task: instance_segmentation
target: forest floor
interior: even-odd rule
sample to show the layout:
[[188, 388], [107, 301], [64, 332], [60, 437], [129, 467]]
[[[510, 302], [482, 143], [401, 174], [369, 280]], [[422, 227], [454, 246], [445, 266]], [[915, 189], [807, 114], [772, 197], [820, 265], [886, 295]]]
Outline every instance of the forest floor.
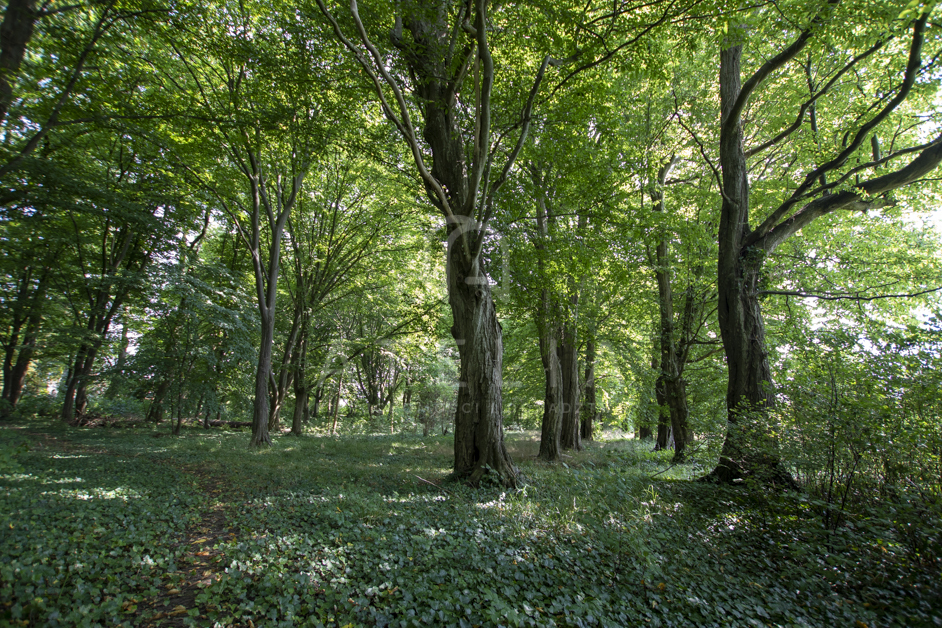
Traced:
[[942, 584], [938, 560], [920, 549], [919, 539], [937, 535], [938, 521], [904, 534], [885, 512], [847, 514], [839, 527], [823, 525], [821, 504], [801, 493], [771, 492], [756, 486], [720, 487], [688, 481], [708, 470], [697, 462], [669, 468], [669, 452], [650, 452], [650, 444], [608, 436], [554, 466], [537, 461], [538, 434], [508, 432], [508, 447], [528, 483], [512, 492], [495, 485], [473, 489], [449, 480], [451, 437], [383, 436], [280, 436], [269, 450], [249, 452], [247, 432], [187, 429], [179, 438], [148, 428], [74, 428], [36, 421], [0, 426], [0, 625], [27, 626], [622, 626], [942, 626]]

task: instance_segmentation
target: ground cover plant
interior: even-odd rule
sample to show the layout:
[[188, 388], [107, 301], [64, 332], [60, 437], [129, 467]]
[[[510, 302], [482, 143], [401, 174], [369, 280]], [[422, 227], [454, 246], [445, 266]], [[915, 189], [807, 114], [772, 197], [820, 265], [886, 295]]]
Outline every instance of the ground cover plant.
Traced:
[[[449, 480], [450, 437], [383, 436], [278, 438], [271, 449], [247, 453], [242, 433], [194, 431], [177, 438], [151, 429], [80, 429], [31, 423], [3, 427], [2, 526], [0, 533], [0, 614], [9, 625], [425, 626], [430, 625], [483, 626], [932, 626], [942, 621], [938, 564], [931, 554], [915, 552], [900, 535], [888, 510], [848, 513], [845, 525], [825, 527], [820, 503], [808, 494], [770, 491], [748, 486], [719, 486], [689, 481], [705, 471], [696, 461], [670, 467], [671, 452], [650, 452], [650, 443], [604, 438], [556, 466], [537, 461], [538, 434], [527, 432], [508, 433], [508, 443], [528, 482], [517, 491], [486, 484], [476, 489]], [[939, 522], [923, 521], [927, 534]]]

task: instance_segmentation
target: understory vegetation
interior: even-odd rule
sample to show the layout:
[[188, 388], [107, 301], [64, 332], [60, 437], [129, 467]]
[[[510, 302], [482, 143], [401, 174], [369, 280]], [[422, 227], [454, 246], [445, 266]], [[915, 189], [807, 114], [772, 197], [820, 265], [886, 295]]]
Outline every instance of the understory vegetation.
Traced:
[[508, 446], [527, 482], [517, 491], [486, 483], [477, 490], [451, 480], [451, 436], [310, 436], [277, 438], [271, 448], [246, 454], [244, 433], [185, 429], [182, 438], [148, 428], [78, 429], [36, 420], [3, 426], [0, 496], [0, 612], [5, 623], [24, 626], [167, 625], [267, 626], [869, 626], [932, 626], [942, 622], [939, 501], [904, 491], [880, 500], [859, 491], [850, 508], [830, 503], [817, 491], [777, 491], [747, 484], [727, 486], [685, 481], [702, 475], [711, 461], [670, 465], [670, 451], [651, 452], [650, 444], [609, 432], [559, 466], [537, 461], [538, 435], [529, 431], [507, 433]]

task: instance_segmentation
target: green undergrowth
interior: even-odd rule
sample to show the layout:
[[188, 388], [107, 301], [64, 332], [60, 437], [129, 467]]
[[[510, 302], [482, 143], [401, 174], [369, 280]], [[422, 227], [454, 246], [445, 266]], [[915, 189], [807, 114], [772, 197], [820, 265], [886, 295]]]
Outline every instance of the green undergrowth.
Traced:
[[16, 441], [15, 468], [0, 475], [0, 624], [77, 626], [131, 624], [127, 618], [136, 611], [136, 600], [155, 595], [164, 574], [175, 571], [181, 550], [174, 542], [188, 526], [198, 520], [203, 498], [191, 477], [145, 456], [119, 456], [105, 450], [80, 447], [61, 440], [35, 439], [4, 429], [0, 432], [6, 450]]
[[894, 536], [892, 522], [879, 515], [857, 517], [836, 532], [823, 529], [816, 503], [802, 495], [766, 492], [751, 486], [724, 488], [687, 481], [706, 470], [696, 463], [669, 468], [669, 452], [653, 453], [635, 441], [602, 441], [554, 466], [537, 462], [534, 434], [508, 434], [509, 447], [528, 483], [512, 492], [490, 484], [474, 490], [449, 480], [450, 440], [406, 436], [277, 438], [272, 449], [248, 453], [246, 434], [187, 432], [183, 437], [154, 437], [145, 430], [59, 430], [72, 449], [108, 453], [63, 453], [47, 446], [15, 455], [23, 470], [2, 475], [3, 510], [14, 525], [0, 532], [1, 601], [10, 619], [45, 625], [111, 625], [130, 620], [127, 601], [148, 593], [162, 573], [174, 570], [174, 540], [197, 515], [201, 502], [192, 480], [194, 471], [223, 481], [228, 523], [238, 533], [215, 547], [221, 553], [211, 583], [199, 590], [190, 621], [195, 625], [328, 626], [930, 626], [942, 623], [939, 572], [906, 552]]

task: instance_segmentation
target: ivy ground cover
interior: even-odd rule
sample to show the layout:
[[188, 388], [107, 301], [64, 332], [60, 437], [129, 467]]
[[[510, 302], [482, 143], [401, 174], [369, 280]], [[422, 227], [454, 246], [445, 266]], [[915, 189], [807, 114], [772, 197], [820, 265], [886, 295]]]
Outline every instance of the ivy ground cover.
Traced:
[[838, 530], [824, 529], [815, 502], [799, 494], [765, 492], [757, 487], [720, 488], [688, 481], [703, 472], [696, 463], [667, 470], [667, 460], [631, 440], [602, 440], [558, 466], [538, 464], [534, 434], [509, 434], [511, 450], [529, 482], [517, 492], [490, 486], [473, 489], [449, 481], [450, 445], [448, 438], [384, 437], [283, 437], [268, 451], [247, 453], [245, 433], [189, 432], [183, 436], [154, 438], [151, 430], [80, 430], [32, 425], [25, 429], [0, 428], [5, 453], [0, 481], [0, 623], [25, 626], [863, 626], [930, 626], [942, 623], [939, 574], [934, 565], [906, 551], [885, 513], [855, 517]]

